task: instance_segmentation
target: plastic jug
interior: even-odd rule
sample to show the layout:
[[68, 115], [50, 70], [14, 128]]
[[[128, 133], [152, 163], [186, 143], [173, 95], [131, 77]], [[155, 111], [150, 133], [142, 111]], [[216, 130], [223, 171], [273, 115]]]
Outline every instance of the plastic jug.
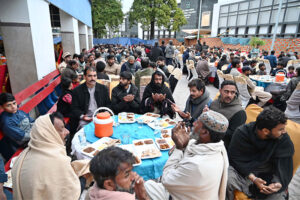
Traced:
[[[108, 108], [104, 107], [100, 107], [95, 111], [93, 116], [93, 120], [95, 127], [95, 136], [100, 138], [105, 137], [110, 137], [113, 133], [113, 124], [114, 120], [113, 119], [114, 113]], [[98, 113], [95, 117], [95, 114], [100, 110], [107, 110], [104, 112], [102, 112]], [[112, 116], [110, 115], [111, 112]]]
[[284, 82], [285, 79], [285, 75], [284, 71], [280, 71], [280, 69], [276, 74], [275, 78], [275, 82]]

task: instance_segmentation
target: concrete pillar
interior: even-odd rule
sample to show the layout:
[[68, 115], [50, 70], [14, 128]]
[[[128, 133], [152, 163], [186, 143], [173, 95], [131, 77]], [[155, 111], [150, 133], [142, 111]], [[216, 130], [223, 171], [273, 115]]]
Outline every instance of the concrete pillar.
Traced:
[[83, 24], [84, 23], [79, 22], [79, 36], [80, 46], [80, 50], [84, 48], [88, 49], [87, 50], [89, 49], [88, 42], [88, 29], [87, 25]]
[[60, 11], [61, 30], [62, 44], [64, 52], [69, 52], [72, 54], [76, 53], [79, 54], [80, 52], [79, 32], [78, 27], [78, 20], [74, 18], [68, 14], [61, 10]]
[[89, 46], [88, 44], [89, 48], [88, 49], [94, 48], [93, 47], [93, 32], [92, 27], [88, 27], [88, 40]]
[[1, 21], [0, 25], [0, 29], [3, 40], [5, 52], [7, 59], [8, 69], [10, 76], [10, 81], [13, 94], [17, 93], [39, 80], [51, 72], [56, 69], [55, 62], [54, 50], [52, 32], [50, 18], [49, 4], [45, 1], [27, 0], [16, 0], [14, 1], [0, 0], [0, 17]]

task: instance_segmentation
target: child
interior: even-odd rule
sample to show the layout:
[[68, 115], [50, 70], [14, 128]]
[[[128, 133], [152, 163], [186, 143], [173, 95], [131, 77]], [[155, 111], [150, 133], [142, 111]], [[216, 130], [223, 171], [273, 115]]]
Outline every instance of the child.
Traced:
[[271, 75], [274, 76], [275, 76], [278, 71], [281, 70], [279, 71], [284, 71], [286, 75], [286, 70], [284, 68], [284, 64], [281, 62], [280, 61], [277, 65], [277, 67], [272, 71]]
[[28, 114], [23, 111], [19, 110], [18, 109], [16, 101], [13, 95], [9, 93], [2, 93], [0, 96], [0, 105], [3, 111], [0, 117], [0, 127], [4, 135], [3, 139], [0, 141], [6, 144], [4, 145], [1, 144], [1, 149], [0, 150], [3, 157], [8, 161], [12, 155], [16, 152], [16, 150], [22, 147], [25, 147], [30, 139], [30, 133], [34, 120], [30, 118]]
[[265, 72], [266, 68], [264, 63], [260, 63], [259, 66], [259, 71], [257, 71], [257, 75], [266, 75], [266, 70]]
[[62, 93], [58, 101], [57, 106], [57, 111], [61, 113], [64, 117], [70, 117], [71, 115], [72, 94], [72, 89], [73, 87], [72, 80], [69, 78], [64, 77], [61, 81]]
[[296, 76], [296, 72], [295, 74], [294, 70], [295, 69], [294, 66], [289, 66], [288, 69], [287, 78], [292, 78]]

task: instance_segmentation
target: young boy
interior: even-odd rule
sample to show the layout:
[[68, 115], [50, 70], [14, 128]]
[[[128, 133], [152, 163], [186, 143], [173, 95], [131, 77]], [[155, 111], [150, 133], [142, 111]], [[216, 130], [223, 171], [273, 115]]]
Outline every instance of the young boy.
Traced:
[[294, 72], [295, 68], [294, 66], [289, 66], [288, 69], [287, 78], [292, 78], [296, 76], [296, 73]]
[[257, 71], [257, 75], [266, 75], [266, 70], [265, 72], [266, 68], [264, 63], [260, 63], [259, 66], [259, 71]]
[[0, 128], [4, 135], [1, 141], [0, 152], [5, 159], [9, 160], [11, 156], [15, 153], [18, 148], [26, 146], [30, 138], [30, 134], [31, 130], [34, 120], [30, 118], [28, 114], [18, 109], [16, 101], [13, 95], [9, 93], [2, 93], [0, 96], [0, 106], [3, 110], [3, 111], [0, 117]]
[[278, 71], [280, 70], [285, 72], [286, 75], [286, 70], [284, 68], [284, 64], [281, 62], [280, 62], [276, 65], [278, 66], [274, 69], [273, 70], [271, 73], [272, 76], [275, 76]]

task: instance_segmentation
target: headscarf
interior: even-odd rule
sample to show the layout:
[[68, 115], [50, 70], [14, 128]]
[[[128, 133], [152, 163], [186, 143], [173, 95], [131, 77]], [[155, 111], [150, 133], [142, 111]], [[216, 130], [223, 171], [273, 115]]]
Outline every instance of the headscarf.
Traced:
[[63, 141], [59, 134], [56, 130], [50, 119], [49, 114], [37, 118], [31, 132], [31, 139], [27, 147], [19, 156], [12, 169], [13, 188], [14, 194], [14, 199], [23, 200], [36, 200], [42, 199], [53, 200], [59, 199], [70, 200], [79, 199], [80, 195], [80, 183], [78, 177], [89, 172], [88, 167], [88, 161], [76, 161], [71, 164], [71, 158], [66, 155], [66, 149]]

